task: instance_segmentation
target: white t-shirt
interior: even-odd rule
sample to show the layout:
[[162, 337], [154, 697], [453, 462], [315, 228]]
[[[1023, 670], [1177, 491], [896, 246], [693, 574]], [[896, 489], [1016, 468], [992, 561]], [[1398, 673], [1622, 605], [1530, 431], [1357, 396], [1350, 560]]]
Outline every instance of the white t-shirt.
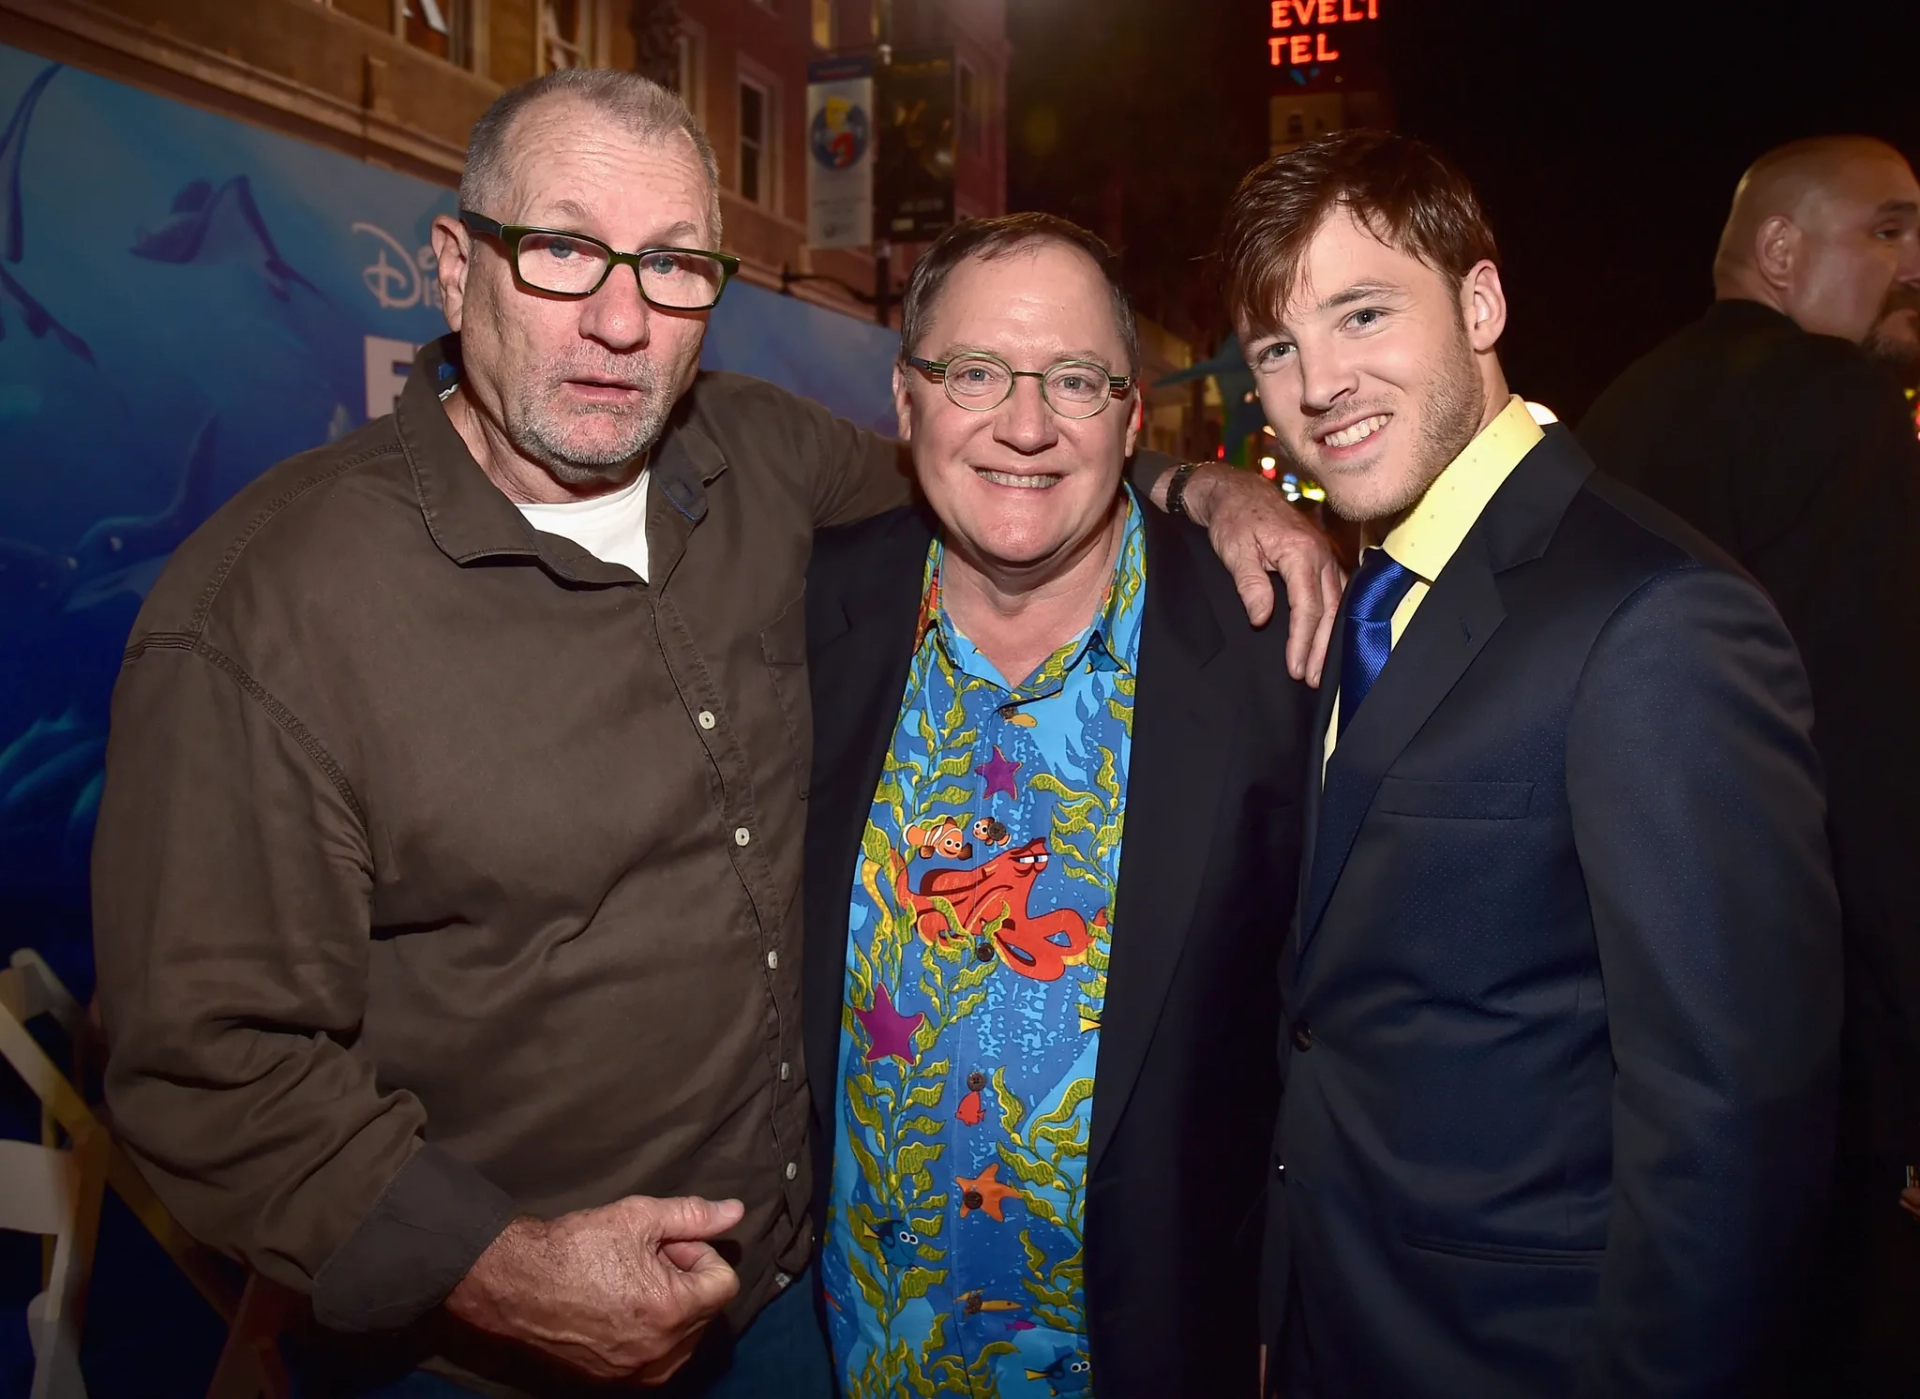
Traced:
[[643, 470], [632, 484], [617, 491], [586, 500], [553, 504], [516, 502], [516, 507], [536, 530], [568, 538], [599, 559], [628, 567], [643, 580], [647, 580], [648, 558], [646, 522], [649, 470]]

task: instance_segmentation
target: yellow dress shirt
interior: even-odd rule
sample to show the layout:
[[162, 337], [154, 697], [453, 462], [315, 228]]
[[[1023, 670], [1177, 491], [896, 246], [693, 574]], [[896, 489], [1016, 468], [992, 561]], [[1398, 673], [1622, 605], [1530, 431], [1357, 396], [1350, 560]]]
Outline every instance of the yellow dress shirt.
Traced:
[[[1516, 394], [1494, 420], [1479, 432], [1456, 459], [1444, 469], [1410, 513], [1387, 536], [1380, 547], [1417, 577], [1391, 617], [1390, 642], [1396, 646], [1436, 580], [1500, 486], [1545, 434]], [[1325, 741], [1325, 755], [1330, 760], [1337, 738], [1338, 692]]]

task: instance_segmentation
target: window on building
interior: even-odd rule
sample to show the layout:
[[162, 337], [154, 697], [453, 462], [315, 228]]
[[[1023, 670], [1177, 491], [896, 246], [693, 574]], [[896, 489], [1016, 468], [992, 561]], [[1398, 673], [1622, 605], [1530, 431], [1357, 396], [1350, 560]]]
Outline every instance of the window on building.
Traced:
[[673, 65], [668, 75], [668, 85], [697, 117], [701, 110], [699, 87], [700, 81], [700, 40], [695, 33], [683, 29], [676, 36]]
[[540, 60], [541, 72], [572, 68], [601, 66], [603, 62], [598, 46], [599, 35], [595, 21], [602, 4], [599, 0], [539, 0]]
[[772, 198], [770, 159], [770, 135], [771, 103], [769, 90], [744, 76], [739, 83], [739, 133], [738, 184], [740, 196], [753, 203], [770, 203]]
[[960, 115], [960, 137], [962, 149], [972, 155], [981, 155], [985, 152], [987, 119], [986, 86], [976, 71], [969, 65], [963, 62], [958, 65], [958, 103]]
[[813, 44], [818, 48], [830, 50], [837, 45], [837, 0], [811, 0], [811, 24]]
[[395, 28], [408, 43], [462, 68], [472, 68], [474, 61], [474, 0], [395, 0]]

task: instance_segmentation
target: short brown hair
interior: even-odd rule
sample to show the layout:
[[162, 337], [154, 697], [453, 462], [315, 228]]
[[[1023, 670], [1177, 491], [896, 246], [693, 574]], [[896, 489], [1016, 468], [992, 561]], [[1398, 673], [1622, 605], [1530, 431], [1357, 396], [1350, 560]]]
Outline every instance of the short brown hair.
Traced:
[[1129, 376], [1138, 369], [1137, 325], [1131, 302], [1120, 281], [1116, 261], [1109, 246], [1095, 234], [1063, 218], [1046, 213], [1028, 212], [962, 220], [940, 236], [915, 265], [902, 299], [901, 361], [915, 353], [930, 323], [935, 301], [955, 268], [971, 259], [989, 260], [1037, 242], [1054, 242], [1074, 248], [1089, 256], [1099, 268], [1111, 294], [1115, 318], [1126, 353]]
[[1245, 177], [1230, 202], [1223, 223], [1219, 252], [1226, 272], [1226, 306], [1235, 326], [1246, 333], [1270, 333], [1293, 287], [1308, 246], [1324, 220], [1343, 208], [1386, 244], [1459, 281], [1481, 260], [1499, 263], [1496, 243], [1482, 206], [1465, 176], [1433, 147], [1411, 138], [1372, 129], [1333, 133], [1268, 160]]

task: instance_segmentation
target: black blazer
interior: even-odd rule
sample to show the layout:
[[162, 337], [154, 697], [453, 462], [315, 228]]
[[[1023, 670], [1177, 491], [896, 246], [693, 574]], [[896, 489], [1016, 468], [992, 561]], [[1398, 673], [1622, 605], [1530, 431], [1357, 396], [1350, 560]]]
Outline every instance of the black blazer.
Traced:
[[1803, 331], [1790, 318], [1752, 301], [1724, 301], [1626, 371], [1583, 419], [1578, 436], [1603, 469], [1679, 514], [1734, 556], [1772, 595], [1804, 658], [1815, 705], [1814, 741], [1826, 768], [1835, 869], [1842, 899], [1847, 966], [1842, 1148], [1851, 1156], [1886, 1162], [1885, 1197], [1899, 1189], [1901, 1165], [1920, 1164], [1920, 466], [1910, 412], [1896, 386], [1850, 342]]
[[[1094, 1379], [1102, 1399], [1251, 1394], [1255, 1387], [1257, 1267], [1277, 1077], [1271, 1046], [1278, 1022], [1276, 971], [1297, 886], [1301, 833], [1299, 805], [1313, 697], [1285, 671], [1285, 608], [1261, 631], [1251, 629], [1230, 578], [1197, 528], [1145, 510], [1147, 573], [1125, 829], [1093, 1110], [1086, 1212], [1088, 1314]], [[807, 591], [815, 744], [806, 853], [805, 1050], [815, 1090], [816, 1220], [823, 1220], [838, 1099], [833, 1087], [841, 1031], [849, 897], [859, 846], [906, 681], [931, 525], [906, 509], [817, 537]]]
[[1309, 811], [1308, 881], [1284, 979], [1286, 1079], [1270, 1245], [1286, 1303], [1278, 1366], [1291, 1399], [1741, 1395], [1823, 1193], [1829, 1161], [1840, 1000], [1838, 926], [1804, 672], [1765, 595], [1703, 538], [1604, 477], [1558, 427], [1517, 466], [1441, 574], [1334, 752]]

